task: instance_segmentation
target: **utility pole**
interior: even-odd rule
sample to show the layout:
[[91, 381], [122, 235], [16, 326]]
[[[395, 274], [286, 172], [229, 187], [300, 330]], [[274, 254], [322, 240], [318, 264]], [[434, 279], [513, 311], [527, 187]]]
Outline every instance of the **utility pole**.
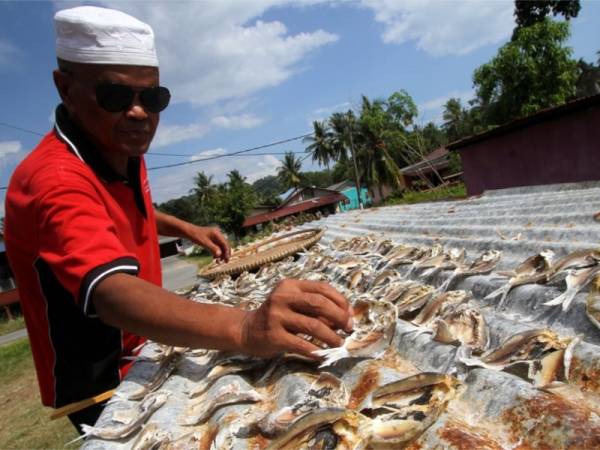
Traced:
[[[350, 148], [354, 167], [355, 175], [355, 180], [357, 196], [359, 205], [359, 209], [363, 210], [364, 208], [361, 196], [360, 178], [357, 165], [354, 148], [352, 134], [352, 130], [350, 130], [349, 135]], [[347, 132], [348, 130], [349, 122], [348, 120], [347, 127]], [[348, 118], [352, 117], [348, 113]]]

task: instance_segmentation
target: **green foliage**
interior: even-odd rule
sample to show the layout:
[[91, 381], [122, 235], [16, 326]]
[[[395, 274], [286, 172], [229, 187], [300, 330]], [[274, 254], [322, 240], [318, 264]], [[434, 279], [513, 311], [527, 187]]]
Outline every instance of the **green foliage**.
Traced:
[[195, 198], [191, 195], [187, 196], [183, 196], [179, 198], [170, 200], [158, 205], [157, 209], [167, 214], [172, 215], [189, 222], [195, 222], [196, 216]]
[[282, 184], [286, 190], [292, 188], [298, 188], [301, 184], [301, 177], [300, 173], [302, 165], [300, 159], [295, 157], [294, 153], [288, 151], [285, 155], [281, 165], [278, 170], [278, 176]]
[[563, 15], [566, 20], [577, 16], [581, 8], [579, 0], [516, 0], [514, 13], [517, 25], [513, 34], [513, 40], [517, 33], [521, 28], [530, 26], [542, 21], [552, 12], [554, 16]]
[[334, 184], [332, 172], [331, 170], [325, 170], [321, 171], [310, 171], [301, 173], [301, 182], [302, 186], [311, 186], [323, 188], [326, 188], [331, 185]]
[[577, 63], [580, 75], [577, 82], [576, 91], [577, 97], [585, 97], [600, 94], [600, 50], [598, 53], [598, 61], [596, 65], [592, 63], [588, 63], [581, 58]]
[[279, 200], [277, 196], [286, 190], [281, 183], [279, 177], [272, 175], [257, 179], [252, 185], [259, 198], [259, 203], [264, 204], [272, 205], [278, 204]]
[[18, 316], [13, 319], [9, 320], [8, 318], [0, 318], [0, 336], [8, 334], [25, 328], [25, 325], [23, 316]]
[[484, 121], [487, 125], [503, 123], [513, 119], [534, 113], [540, 109], [560, 105], [576, 94], [577, 64], [572, 58], [572, 50], [564, 45], [570, 35], [568, 23], [555, 22], [549, 19], [545, 19], [530, 26], [517, 30], [515, 39], [501, 47], [494, 59], [475, 70], [473, 78], [477, 97], [477, 104], [482, 108]]
[[463, 183], [447, 186], [446, 185], [425, 191], [406, 191], [398, 195], [393, 196], [385, 200], [384, 204], [385, 206], [402, 204], [410, 204], [435, 201], [451, 200], [466, 197], [466, 189]]

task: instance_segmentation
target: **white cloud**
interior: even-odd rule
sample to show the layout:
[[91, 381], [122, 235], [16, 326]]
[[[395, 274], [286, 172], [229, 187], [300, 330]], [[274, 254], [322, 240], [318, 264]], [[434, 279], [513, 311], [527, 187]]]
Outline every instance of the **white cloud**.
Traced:
[[201, 138], [211, 131], [218, 129], [246, 129], [253, 128], [262, 124], [264, 119], [252, 114], [241, 114], [239, 115], [219, 115], [210, 119], [205, 122], [182, 125], [173, 125], [159, 124], [156, 135], [153, 140], [153, 148], [158, 148], [165, 147], [182, 142]]
[[308, 116], [308, 125], [312, 128], [314, 121], [322, 121], [329, 118], [333, 112], [345, 111], [352, 108], [351, 102], [347, 101], [333, 105], [318, 108], [310, 112]]
[[457, 98], [461, 100], [461, 103], [466, 107], [468, 100], [472, 99], [474, 94], [473, 90], [469, 90], [467, 91], [453, 91], [443, 96], [432, 99], [418, 105], [418, 108], [420, 112], [430, 111], [439, 109], [443, 107], [447, 101], [451, 98]]
[[204, 123], [194, 123], [196, 124], [178, 125], [167, 125], [159, 124], [156, 134], [153, 140], [152, 147], [157, 148], [164, 147], [190, 140], [201, 138], [209, 131], [210, 127]]
[[474, 95], [474, 90], [467, 90], [465, 91], [454, 91], [439, 97], [418, 104], [418, 108], [420, 116], [420, 121], [424, 123], [432, 121], [440, 125], [443, 121], [443, 107], [450, 98], [458, 98], [463, 106], [464, 107], [468, 106], [468, 101], [472, 99]]
[[[262, 177], [275, 174], [281, 163], [279, 159], [271, 155], [251, 156], [223, 158], [192, 164], [174, 169], [169, 169], [149, 172], [154, 201], [160, 203], [187, 194], [192, 189], [194, 176], [201, 171], [213, 176], [215, 183], [225, 182], [230, 171], [237, 170], [251, 183]], [[207, 152], [216, 151], [224, 151], [224, 149], [215, 149]], [[205, 151], [198, 155], [207, 156]]]
[[20, 141], [0, 141], [0, 158], [3, 158], [10, 154], [19, 153], [22, 149], [22, 145]]
[[233, 115], [229, 116], [221, 115], [213, 118], [211, 121], [216, 126], [227, 129], [247, 129], [256, 127], [262, 124], [264, 121], [263, 119], [252, 114], [243, 114], [239, 115]]
[[455, 55], [463, 55], [489, 44], [495, 44], [510, 36], [514, 23], [513, 13], [514, 3], [509, 0], [483, 1], [419, 0], [362, 0], [362, 5], [374, 10], [376, 21], [384, 25], [382, 38], [385, 43], [400, 44], [414, 40], [418, 48], [434, 56]]
[[278, 21], [265, 22], [257, 19], [270, 8], [285, 3], [277, 0], [246, 0], [242, 1], [197, 2], [133, 2], [103, 1], [105, 5], [126, 11], [153, 26], [156, 36], [163, 83], [171, 88], [174, 102], [187, 102], [197, 105], [206, 105], [225, 100], [249, 96], [262, 89], [278, 85], [300, 70], [299, 64], [313, 51], [338, 39], [337, 35], [321, 30], [308, 31], [291, 35], [284, 24]]
[[194, 155], [189, 158], [190, 161], [194, 161], [207, 158], [210, 157], [223, 155], [227, 153], [226, 149], [220, 148], [216, 148], [218, 149], [206, 150]]

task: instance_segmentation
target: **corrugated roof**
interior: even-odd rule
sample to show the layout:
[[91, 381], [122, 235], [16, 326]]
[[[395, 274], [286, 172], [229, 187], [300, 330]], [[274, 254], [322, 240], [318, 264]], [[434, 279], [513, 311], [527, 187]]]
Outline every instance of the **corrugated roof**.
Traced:
[[284, 217], [297, 213], [309, 210], [323, 206], [336, 203], [348, 199], [342, 194], [335, 193], [328, 195], [314, 198], [288, 206], [283, 206], [273, 211], [248, 217], [243, 223], [243, 227], [247, 227]]
[[[497, 190], [468, 200], [392, 206], [337, 214], [310, 224], [327, 228], [320, 254], [333, 253], [335, 262], [342, 257], [331, 250], [334, 240], [374, 234], [378, 239], [390, 239], [397, 244], [410, 244], [430, 247], [437, 243], [466, 249], [469, 261], [489, 249], [502, 250], [503, 257], [492, 274], [457, 279], [451, 288], [472, 291], [473, 300], [489, 326], [490, 348], [523, 331], [548, 328], [564, 337], [580, 337], [571, 343], [572, 357], [567, 371], [563, 366], [558, 371], [569, 383], [554, 386], [554, 393], [537, 388], [516, 374], [485, 368], [468, 369], [458, 362], [460, 355], [457, 346], [439, 343], [404, 320], [398, 320], [393, 344], [399, 359], [391, 361], [355, 360], [330, 370], [342, 378], [352, 391], [351, 397], [358, 405], [375, 386], [395, 380], [409, 373], [432, 371], [446, 373], [453, 370], [464, 384], [431, 426], [411, 443], [410, 449], [507, 448], [600, 448], [600, 345], [600, 330], [593, 325], [585, 313], [585, 293], [578, 294], [571, 309], [566, 312], [542, 304], [565, 290], [563, 285], [523, 285], [510, 290], [504, 307], [484, 298], [507, 281], [498, 272], [513, 269], [528, 257], [550, 248], [560, 257], [574, 251], [599, 247], [600, 225], [593, 218], [600, 209], [600, 182]], [[233, 431], [249, 408], [241, 405], [222, 408], [202, 428], [187, 428], [176, 425], [188, 401], [185, 391], [206, 377], [208, 368], [192, 357], [186, 357], [174, 376], [163, 386], [172, 392], [169, 402], [152, 416], [151, 421], [179, 436], [197, 429], [208, 448], [214, 439], [224, 445], [228, 441], [234, 449], [264, 448], [268, 441], [246, 429]], [[309, 388], [302, 372], [305, 368], [284, 373], [272, 391], [274, 409], [291, 404]], [[451, 276], [448, 269], [429, 274], [427, 270], [412, 270], [406, 266], [398, 266], [396, 274], [433, 286], [439, 286]], [[149, 379], [157, 366], [144, 362], [135, 364], [119, 391], [133, 391]], [[211, 390], [211, 394], [235, 381], [248, 390], [253, 379], [231, 375], [221, 378]], [[133, 438], [125, 442], [88, 441], [85, 449], [130, 448]], [[116, 402], [107, 408], [99, 422], [106, 425], [117, 410], [130, 407]], [[336, 263], [315, 271], [328, 277], [335, 273]], [[287, 270], [301, 268], [300, 261], [288, 263]], [[199, 292], [211, 293], [211, 288], [199, 286]], [[379, 255], [363, 252], [362, 257], [368, 259]], [[263, 293], [252, 291], [248, 296], [262, 297]]]

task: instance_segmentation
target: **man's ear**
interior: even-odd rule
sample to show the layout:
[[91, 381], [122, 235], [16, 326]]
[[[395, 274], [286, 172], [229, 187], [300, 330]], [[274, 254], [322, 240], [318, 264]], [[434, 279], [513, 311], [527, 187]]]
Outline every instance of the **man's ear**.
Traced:
[[63, 104], [70, 110], [70, 89], [72, 82], [71, 75], [67, 73], [63, 72], [59, 70], [53, 70], [53, 80]]

